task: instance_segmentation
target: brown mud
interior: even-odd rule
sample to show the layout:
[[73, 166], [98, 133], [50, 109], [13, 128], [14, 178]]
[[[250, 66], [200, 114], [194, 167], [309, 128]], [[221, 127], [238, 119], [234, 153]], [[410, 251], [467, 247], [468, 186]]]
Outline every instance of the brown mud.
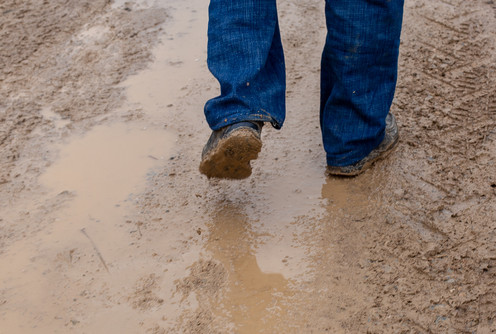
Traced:
[[209, 181], [198, 172], [201, 150], [210, 133], [202, 114], [204, 101], [218, 93], [218, 87], [206, 68], [207, 1], [74, 1], [10, 0], [0, 3], [0, 279], [0, 333], [492, 333], [496, 331], [496, 8], [492, 1], [406, 0], [398, 86], [392, 109], [400, 128], [400, 142], [393, 154], [354, 179], [327, 178], [318, 122], [319, 60], [325, 35], [322, 1], [278, 1], [287, 65], [287, 122], [280, 132], [264, 126], [262, 135], [263, 147], [250, 178], [242, 181]]

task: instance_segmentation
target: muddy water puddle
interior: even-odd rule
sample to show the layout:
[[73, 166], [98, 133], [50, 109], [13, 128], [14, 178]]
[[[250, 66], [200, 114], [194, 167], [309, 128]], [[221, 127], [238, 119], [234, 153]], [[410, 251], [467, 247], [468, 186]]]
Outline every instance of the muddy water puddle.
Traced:
[[[60, 152], [60, 158], [41, 178], [41, 183], [54, 190], [54, 195], [65, 191], [74, 194], [74, 199], [57, 219], [70, 222], [66, 224], [61, 224], [61, 229], [69, 229], [76, 234], [83, 228], [99, 228], [102, 235], [102, 240], [107, 246], [113, 242], [107, 237], [112, 233], [105, 228], [111, 228], [123, 215], [122, 207], [128, 201], [132, 201], [132, 193], [140, 191], [146, 178], [146, 172], [160, 161], [169, 158], [175, 139], [173, 135], [163, 130], [140, 128], [135, 124], [131, 126], [126, 124], [117, 124], [108, 126], [98, 126], [81, 138], [73, 140], [69, 145], [63, 147]], [[59, 230], [67, 239], [70, 230]], [[58, 233], [52, 232], [53, 239], [60, 238]]]
[[[198, 0], [183, 2], [176, 0], [170, 1], [155, 1], [156, 5], [169, 9], [173, 19], [166, 22], [164, 32], [160, 41], [153, 51], [154, 61], [149, 68], [143, 71], [139, 75], [130, 77], [121, 85], [126, 88], [128, 99], [131, 103], [136, 102], [145, 110], [148, 117], [161, 120], [170, 125], [175, 126], [166, 117], [167, 111], [171, 110], [175, 113], [180, 113], [182, 117], [191, 117], [191, 122], [198, 122], [203, 115], [202, 105], [204, 102], [202, 98], [197, 98], [210, 88], [204, 85], [195, 92], [191, 93], [191, 88], [196, 78], [211, 78], [206, 67], [206, 50], [207, 12], [208, 1]], [[193, 104], [198, 107], [189, 110], [181, 109], [184, 105]]]
[[[250, 179], [238, 182], [209, 182], [197, 172], [201, 148], [210, 134], [202, 113], [205, 101], [216, 94], [219, 87], [206, 68], [207, 0], [116, 0], [113, 8], [84, 22], [63, 33], [62, 44], [43, 56], [44, 46], [32, 55], [41, 62], [51, 59], [64, 80], [34, 80], [36, 85], [46, 82], [46, 89], [14, 87], [39, 70], [29, 57], [9, 75], [6, 104], [0, 110], [13, 127], [14, 150], [8, 142], [6, 169], [16, 164], [11, 175], [2, 176], [2, 208], [0, 218], [0, 333], [305, 333], [380, 332], [410, 330], [449, 332], [490, 330], [493, 311], [491, 269], [491, 203], [493, 148], [490, 133], [486, 139], [476, 138], [456, 147], [450, 144], [449, 128], [483, 136], [492, 122], [486, 112], [492, 91], [475, 86], [473, 77], [488, 78], [492, 22], [482, 14], [490, 7], [480, 4], [472, 11], [462, 3], [412, 1], [405, 22], [425, 22], [428, 28], [417, 30], [406, 24], [401, 64], [404, 69], [393, 109], [404, 132], [398, 151], [363, 175], [352, 179], [326, 178], [318, 121], [320, 57], [325, 36], [323, 7], [315, 1], [278, 1], [282, 36], [288, 61], [287, 122], [280, 132], [264, 126], [263, 148]], [[85, 101], [75, 97], [96, 96], [71, 80], [90, 80], [81, 73], [94, 73], [99, 65], [129, 73], [122, 64], [92, 56], [122, 50], [131, 64], [147, 58], [146, 42], [152, 43], [156, 32], [162, 34], [147, 69], [120, 84], [127, 91], [127, 100], [116, 96]], [[432, 75], [431, 60], [444, 58], [462, 38], [464, 46], [443, 70], [455, 84], [441, 87]], [[73, 77], [72, 61], [58, 61], [57, 51], [66, 48], [84, 56]], [[122, 102], [121, 108], [94, 119], [99, 112], [83, 113], [94, 100], [96, 110]], [[477, 122], [464, 123], [468, 103], [481, 112]], [[447, 137], [421, 126], [432, 122], [445, 125]], [[454, 28], [435, 24], [430, 17], [435, 11]], [[31, 138], [43, 138], [39, 144], [15, 151]], [[105, 80], [97, 88], [107, 93], [117, 87]], [[438, 36], [448, 36], [447, 45], [431, 48]], [[120, 48], [134, 37], [141, 39], [136, 48]], [[166, 21], [161, 27], [142, 24], [149, 19]], [[19, 22], [23, 17], [7, 13], [6, 21]], [[454, 119], [431, 111], [455, 111]], [[458, 90], [465, 90], [461, 101], [452, 98]], [[422, 91], [414, 91], [419, 79], [425, 84]], [[69, 31], [74, 31], [73, 42], [66, 43]], [[154, 5], [163, 8], [156, 18]], [[53, 85], [62, 94], [47, 91]], [[97, 125], [81, 136], [89, 124]], [[46, 29], [55, 16], [47, 17]], [[408, 109], [413, 104], [423, 108]]]
[[[75, 294], [74, 302], [83, 291], [78, 291], [77, 281], [84, 280], [88, 269], [95, 268], [99, 272], [110, 274], [115, 271], [114, 264], [128, 249], [131, 242], [128, 231], [122, 228], [129, 205], [133, 200], [133, 194], [142, 191], [151, 168], [168, 158], [176, 137], [162, 129], [145, 129], [138, 124], [113, 124], [98, 126], [83, 136], [71, 140], [68, 144], [60, 146], [60, 159], [51, 166], [39, 181], [49, 190], [47, 198], [58, 198], [65, 203], [63, 209], [57, 210], [47, 216], [52, 222], [45, 231], [19, 241], [10, 247], [0, 261], [0, 281], [5, 288], [7, 302], [2, 311], [2, 329], [9, 333], [24, 333], [37, 332], [36, 328], [45, 332], [57, 332], [68, 319], [58, 316], [60, 304], [66, 294]], [[63, 274], [65, 265], [74, 266], [87, 257], [91, 258], [88, 268], [72, 268], [71, 272]], [[61, 276], [82, 275], [72, 286], [65, 284]], [[75, 323], [81, 320], [69, 319]], [[60, 284], [62, 289], [54, 288]]]
[[[201, 252], [223, 267], [223, 274], [213, 270], [192, 253], [189, 269], [192, 276], [186, 279], [188, 288], [191, 282], [207, 282], [213, 291], [207, 291], [201, 286], [193, 287], [193, 293], [189, 295], [196, 299], [201, 308], [207, 305], [214, 318], [224, 319], [232, 331], [241, 333], [286, 332], [291, 330], [291, 325], [284, 322], [290, 318], [291, 302], [296, 297], [300, 284], [309, 284], [314, 278], [316, 268], [312, 257], [320, 253], [313, 248], [318, 244], [322, 230], [321, 220], [339, 211], [360, 207], [356, 200], [368, 205], [367, 196], [357, 197], [355, 189], [349, 189], [345, 184], [338, 181], [326, 182], [322, 169], [307, 161], [308, 165], [293, 166], [284, 174], [276, 173], [268, 178], [258, 175], [253, 176], [258, 180], [256, 189], [246, 190], [245, 186], [232, 185], [221, 190], [228, 199], [217, 198], [218, 203], [206, 203], [209, 219], [206, 224], [207, 234]], [[147, 115], [156, 120], [162, 120], [173, 128], [177, 126], [169, 116], [180, 114], [182, 123], [188, 122], [199, 128], [206, 129], [202, 111], [205, 100], [215, 95], [215, 85], [205, 66], [207, 1], [196, 1], [192, 3], [174, 3], [173, 21], [168, 24], [160, 45], [154, 50], [155, 62], [138, 76], [129, 78], [122, 86], [130, 85], [127, 91], [130, 101], [140, 101], [147, 111]], [[199, 139], [193, 142], [199, 154], [202, 143]], [[185, 219], [205, 220], [197, 216], [185, 214]], [[191, 304], [177, 306], [185, 312]], [[321, 205], [328, 199], [333, 205]], [[299, 168], [306, 170], [304, 178]], [[348, 286], [348, 292], [352, 292], [353, 286]], [[273, 159], [262, 155], [261, 159]]]
[[[363, 287], [356, 285], [357, 263], [366, 263], [366, 254], [362, 251], [368, 223], [377, 205], [374, 195], [381, 187], [377, 181], [352, 181], [341, 178], [325, 178], [316, 174], [313, 179], [305, 179], [305, 185], [295, 180], [287, 186], [274, 187], [289, 176], [281, 176], [267, 180], [260, 193], [256, 190], [246, 196], [240, 195], [231, 187], [222, 190], [230, 199], [219, 198], [219, 202], [212, 204], [211, 221], [207, 224], [208, 234], [204, 248], [210, 258], [223, 269], [212, 270], [202, 262], [192, 265], [190, 281], [201, 281], [212, 288], [206, 289], [199, 286], [194, 290], [201, 306], [209, 310], [214, 318], [223, 319], [232, 326], [232, 333], [263, 333], [296, 332], [305, 319], [295, 318], [295, 314], [301, 314], [315, 306], [315, 299], [310, 299], [312, 285], [329, 276], [340, 278], [326, 284], [325, 295], [334, 296], [336, 312], [329, 316], [345, 321], [338, 309], [343, 305], [360, 311], [365, 304]], [[322, 272], [323, 265], [330, 272]]]
[[[199, 72], [201, 61], [205, 62], [204, 45], [199, 42], [199, 34], [188, 34], [197, 28], [193, 23], [206, 25], [206, 21], [201, 22], [195, 7], [179, 8], [177, 18], [170, 23], [162, 43], [156, 50], [157, 61], [149, 69], [129, 78], [123, 85], [128, 93], [128, 101], [116, 115], [135, 109], [144, 110], [144, 120], [124, 123], [113, 123], [97, 126], [83, 136], [69, 139], [68, 143], [52, 149], [60, 151], [59, 158], [40, 179], [40, 183], [49, 190], [35, 201], [23, 205], [23, 212], [35, 212], [40, 205], [50, 212], [41, 218], [48, 227], [11, 245], [0, 259], [0, 304], [1, 333], [62, 333], [72, 330], [94, 333], [138, 333], [158, 322], [171, 327], [181, 313], [174, 300], [174, 281], [186, 275], [186, 267], [197, 258], [198, 251], [177, 253], [173, 246], [180, 231], [157, 237], [143, 235], [140, 222], [128, 220], [127, 216], [147, 184], [160, 166], [170, 159], [178, 138], [163, 109], [174, 107], [194, 74]], [[119, 2], [113, 6], [131, 6], [135, 9], [157, 6], [174, 8], [175, 2], [142, 2], [137, 3]], [[65, 127], [69, 122], [45, 107], [41, 115], [59, 128]], [[104, 33], [97, 25], [80, 34], [86, 38], [95, 38]], [[146, 236], [149, 242], [143, 250], [137, 250], [136, 241]], [[142, 311], [151, 311], [162, 310], [144, 320], [140, 315]], [[175, 266], [165, 266], [171, 258], [175, 259]], [[23, 219], [35, 220], [27, 216]], [[190, 305], [196, 305], [192, 299]]]
[[227, 291], [218, 303], [213, 303], [213, 313], [219, 315], [227, 311], [230, 320], [236, 327], [238, 333], [254, 333], [271, 332], [281, 327], [280, 319], [286, 317], [286, 307], [283, 302], [292, 295], [289, 280], [277, 270], [277, 265], [266, 271], [261, 270], [257, 260], [257, 236], [252, 233], [249, 219], [237, 206], [226, 206], [218, 210], [210, 227], [210, 234], [205, 248], [212, 254], [214, 259], [220, 262], [228, 272], [228, 278]]

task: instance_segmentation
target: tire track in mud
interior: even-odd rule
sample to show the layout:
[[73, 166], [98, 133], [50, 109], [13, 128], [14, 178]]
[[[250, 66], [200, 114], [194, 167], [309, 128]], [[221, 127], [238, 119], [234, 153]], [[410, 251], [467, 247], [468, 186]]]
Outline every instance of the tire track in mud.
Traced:
[[[373, 278], [368, 280], [377, 293], [371, 332], [471, 332], [483, 333], [496, 330], [494, 309], [496, 252], [494, 227], [495, 207], [495, 193], [491, 186], [494, 182], [496, 156], [491, 148], [495, 145], [496, 114], [494, 108], [496, 80], [494, 18], [488, 11], [490, 7], [485, 2], [441, 1], [407, 1], [400, 65], [400, 76], [393, 110], [399, 110], [402, 138], [399, 160], [395, 161], [397, 177], [382, 195], [389, 216], [394, 223], [377, 236], [377, 245], [371, 249], [379, 263], [372, 265]], [[420, 224], [428, 234], [412, 233], [411, 228]]]
[[[448, 153], [462, 165], [465, 158], [474, 159], [489, 132], [495, 126], [493, 109], [494, 101], [495, 70], [494, 59], [494, 38], [486, 31], [491, 28], [487, 21], [487, 15], [481, 20], [480, 10], [468, 10], [465, 3], [450, 5], [458, 10], [451, 9], [451, 15], [447, 15], [442, 11], [436, 12], [437, 18], [428, 18], [435, 13], [429, 13], [429, 9], [419, 15], [420, 19], [425, 17], [427, 29], [416, 32], [415, 43], [412, 43], [412, 49], [407, 56], [412, 62], [410, 66], [406, 63], [407, 73], [413, 72], [413, 84], [417, 86], [418, 98], [424, 98], [422, 104], [418, 104], [414, 110], [420, 123], [425, 130], [425, 143], [434, 149]], [[452, 168], [458, 164], [442, 165], [436, 162], [440, 168], [449, 168], [453, 179], [464, 181], [461, 168]], [[411, 109], [410, 101], [402, 102], [402, 96], [398, 93], [397, 105], [404, 110]], [[452, 25], [453, 29], [438, 29], [429, 22], [438, 22], [441, 18], [445, 23], [441, 27]], [[464, 187], [455, 188], [452, 184], [449, 190], [455, 197]], [[433, 38], [439, 43], [434, 47], [430, 43]], [[458, 132], [456, 136], [451, 135], [454, 131]], [[444, 182], [434, 182], [439, 185]]]

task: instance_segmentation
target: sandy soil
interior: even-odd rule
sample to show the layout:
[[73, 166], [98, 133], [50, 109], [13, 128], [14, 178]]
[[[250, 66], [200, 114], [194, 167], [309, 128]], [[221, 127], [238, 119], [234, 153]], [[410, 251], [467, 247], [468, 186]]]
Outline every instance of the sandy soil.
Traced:
[[280, 0], [279, 6], [288, 77], [288, 120], [281, 132], [264, 127], [262, 151], [250, 178], [243, 181], [209, 181], [197, 172], [201, 149], [210, 132], [202, 116], [203, 103], [219, 91], [206, 66], [207, 0], [115, 1], [7, 0], [0, 3], [0, 319], [0, 333], [496, 333], [496, 6], [493, 1], [431, 0], [406, 0], [398, 87], [392, 109], [400, 126], [400, 145], [389, 158], [355, 179], [327, 178], [318, 124], [319, 59], [325, 35], [322, 0]]

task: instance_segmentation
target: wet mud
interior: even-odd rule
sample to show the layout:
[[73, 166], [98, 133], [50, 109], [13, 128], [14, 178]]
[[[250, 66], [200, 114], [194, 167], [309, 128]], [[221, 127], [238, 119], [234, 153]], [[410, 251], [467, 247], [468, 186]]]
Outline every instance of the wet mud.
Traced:
[[198, 172], [201, 150], [210, 133], [203, 116], [203, 103], [219, 91], [206, 66], [207, 0], [110, 2], [10, 1], [0, 3], [0, 36], [5, 46], [0, 49], [0, 333], [496, 333], [496, 7], [490, 1], [406, 0], [401, 46], [399, 80], [392, 109], [400, 129], [400, 144], [389, 157], [356, 178], [327, 177], [318, 121], [320, 56], [326, 34], [322, 1], [279, 1], [280, 23], [287, 64], [287, 121], [281, 132], [264, 126], [262, 133], [263, 146], [249, 179], [239, 181], [209, 180]]

